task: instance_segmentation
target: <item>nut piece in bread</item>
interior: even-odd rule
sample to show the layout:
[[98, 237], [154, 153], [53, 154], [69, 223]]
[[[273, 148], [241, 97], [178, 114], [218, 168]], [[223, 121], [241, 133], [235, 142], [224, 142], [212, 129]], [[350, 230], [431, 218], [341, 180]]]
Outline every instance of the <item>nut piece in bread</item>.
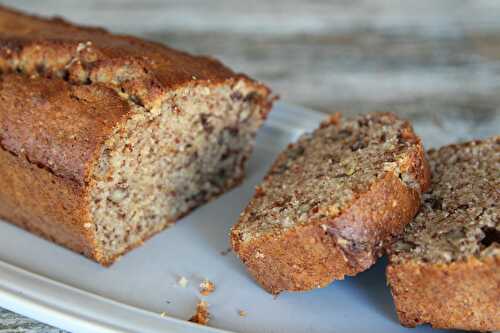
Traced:
[[389, 113], [372, 113], [343, 121], [337, 116], [332, 117], [311, 134], [306, 134], [280, 154], [230, 233], [232, 247], [253, 276], [266, 290], [274, 294], [284, 291], [303, 291], [326, 286], [336, 279], [342, 279], [347, 275], [355, 275], [373, 265], [393, 237], [399, 234], [416, 213], [420, 204], [421, 192], [429, 187], [429, 172], [421, 141], [414, 133], [410, 124]]

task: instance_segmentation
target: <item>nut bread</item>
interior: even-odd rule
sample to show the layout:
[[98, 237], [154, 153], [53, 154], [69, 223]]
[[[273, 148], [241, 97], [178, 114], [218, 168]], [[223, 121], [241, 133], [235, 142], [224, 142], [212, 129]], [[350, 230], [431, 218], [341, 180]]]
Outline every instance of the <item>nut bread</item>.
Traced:
[[27, 15], [2, 7], [0, 11], [0, 205], [0, 217], [30, 231], [85, 255], [105, 265], [111, 264], [116, 258], [166, 227], [196, 207], [235, 186], [243, 179], [245, 162], [251, 153], [256, 133], [271, 108], [272, 99], [268, 88], [241, 74], [236, 74], [214, 59], [190, 55], [159, 44], [128, 36], [110, 34], [103, 29], [76, 26], [60, 19], [45, 19]]
[[268, 292], [275, 294], [285, 291], [303, 291], [326, 286], [336, 279], [343, 279], [345, 275], [354, 275], [369, 268], [383, 252], [385, 247], [404, 227], [413, 217], [419, 208], [421, 192], [428, 188], [430, 176], [421, 141], [414, 133], [410, 124], [389, 113], [373, 113], [342, 121], [338, 115], [332, 117], [311, 134], [306, 134], [280, 154], [230, 233], [232, 247], [253, 276]]
[[430, 191], [424, 195], [424, 204], [413, 222], [408, 225], [401, 239], [392, 245], [390, 251], [390, 261], [387, 271], [387, 279], [390, 286], [400, 321], [405, 326], [413, 327], [419, 324], [428, 323], [437, 328], [489, 331], [500, 330], [500, 135], [486, 140], [450, 145], [437, 150], [429, 150], [429, 161], [432, 172], [432, 185]]

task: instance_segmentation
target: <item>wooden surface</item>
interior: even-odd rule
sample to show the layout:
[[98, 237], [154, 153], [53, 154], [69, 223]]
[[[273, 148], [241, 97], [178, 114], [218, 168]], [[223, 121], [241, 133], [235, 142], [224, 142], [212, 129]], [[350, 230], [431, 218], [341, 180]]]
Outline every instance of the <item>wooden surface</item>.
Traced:
[[[485, 136], [500, 133], [500, 2], [475, 0], [406, 1], [358, 0], [347, 1], [259, 0], [250, 1], [222, 0], [218, 1], [198, 0], [171, 1], [101, 0], [49, 0], [41, 1], [11, 0], [0, 2], [43, 15], [59, 15], [80, 23], [103, 26], [113, 31], [133, 34], [162, 42], [191, 52], [215, 55], [236, 70], [244, 72], [268, 84], [286, 101], [326, 112], [358, 113], [376, 110], [394, 111], [412, 120], [417, 128], [425, 129], [427, 123], [432, 122], [442, 128], [442, 133], [431, 133], [439, 143], [470, 138], [471, 132]], [[0, 333], [23, 332], [58, 332], [19, 316], [0, 309]]]

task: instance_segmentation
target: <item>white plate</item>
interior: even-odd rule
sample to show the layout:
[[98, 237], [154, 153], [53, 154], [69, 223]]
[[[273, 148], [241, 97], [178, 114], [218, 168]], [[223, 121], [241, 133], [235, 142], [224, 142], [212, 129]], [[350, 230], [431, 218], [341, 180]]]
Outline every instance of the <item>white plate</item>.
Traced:
[[[326, 288], [306, 293], [285, 293], [275, 299], [255, 284], [232, 252], [224, 256], [219, 253], [228, 248], [228, 231], [253, 193], [253, 188], [260, 180], [277, 154], [287, 143], [296, 139], [300, 133], [315, 128], [324, 115], [289, 106], [278, 104], [264, 128], [260, 131], [256, 148], [248, 167], [248, 176], [244, 184], [211, 203], [198, 209], [169, 229], [152, 238], [139, 248], [126, 255], [110, 268], [105, 268], [65, 249], [43, 240], [6, 223], [0, 223], [0, 306], [36, 319], [73, 332], [222, 332], [226, 330], [240, 332], [388, 332], [423, 332], [432, 330], [427, 326], [412, 330], [401, 327], [397, 321], [389, 291], [385, 284], [384, 261], [356, 277], [336, 282]], [[194, 313], [199, 294], [198, 285], [203, 278], [214, 281], [217, 289], [214, 293], [204, 298], [210, 305], [209, 309], [213, 316], [208, 328], [184, 321]], [[183, 275], [190, 281], [186, 288], [179, 287], [176, 280]], [[436, 129], [428, 126], [424, 131], [430, 138]], [[237, 313], [243, 309], [247, 315], [242, 317]], [[167, 317], [159, 316], [164, 311]]]

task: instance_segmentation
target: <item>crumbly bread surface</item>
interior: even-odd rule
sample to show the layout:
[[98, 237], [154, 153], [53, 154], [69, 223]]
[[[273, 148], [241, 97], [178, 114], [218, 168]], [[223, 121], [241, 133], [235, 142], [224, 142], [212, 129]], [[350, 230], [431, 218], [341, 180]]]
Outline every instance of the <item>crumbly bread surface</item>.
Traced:
[[304, 135], [295, 143], [290, 145], [277, 159], [233, 229], [231, 235], [233, 248], [257, 280], [269, 291], [275, 293], [285, 290], [305, 290], [323, 286], [335, 279], [341, 279], [346, 275], [353, 275], [371, 266], [382, 252], [384, 245], [408, 223], [418, 209], [421, 191], [427, 189], [429, 176], [421, 142], [408, 123], [389, 113], [374, 113], [343, 121], [336, 116], [325, 122], [314, 133]]
[[500, 244], [489, 239], [500, 239], [500, 190], [500, 136], [483, 141], [476, 141], [465, 144], [450, 145], [437, 150], [428, 151], [429, 161], [432, 171], [432, 183], [431, 190], [425, 194], [421, 210], [413, 222], [408, 225], [401, 240], [394, 244], [392, 259], [395, 262], [412, 259], [435, 263], [445, 263], [465, 259], [471, 256], [500, 255]]
[[127, 36], [113, 35], [102, 29], [76, 26], [59, 19], [45, 19], [26, 15], [4, 8], [0, 8], [0, 137], [0, 217], [92, 258], [106, 265], [112, 263], [116, 258], [200, 205], [239, 183], [244, 176], [244, 165], [252, 150], [256, 132], [263, 122], [271, 106], [270, 90], [241, 74], [236, 74], [214, 59], [194, 56], [154, 43]]
[[401, 240], [393, 244], [390, 250], [390, 263], [387, 269], [387, 277], [393, 296], [400, 321], [403, 325], [411, 327], [428, 322], [434, 327], [486, 331], [500, 329], [500, 191], [500, 137], [494, 137], [486, 140], [446, 146], [438, 150], [430, 150], [429, 157], [432, 173], [432, 185], [430, 191], [424, 195], [424, 204], [415, 219], [406, 228]]

